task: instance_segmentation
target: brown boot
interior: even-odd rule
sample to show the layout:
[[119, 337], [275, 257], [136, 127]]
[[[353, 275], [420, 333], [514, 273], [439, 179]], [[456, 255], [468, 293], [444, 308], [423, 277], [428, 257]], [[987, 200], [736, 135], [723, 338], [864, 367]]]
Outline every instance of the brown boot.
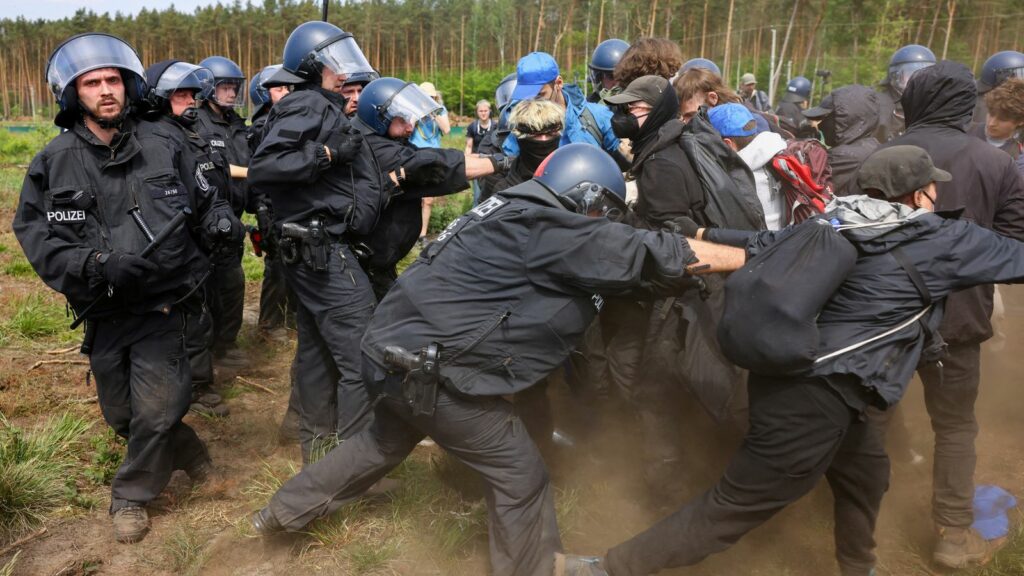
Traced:
[[976, 531], [968, 527], [959, 527], [937, 526], [938, 533], [932, 559], [938, 564], [950, 568], [959, 569], [987, 563], [996, 549]]
[[113, 524], [116, 541], [123, 543], [134, 543], [142, 540], [148, 531], [149, 527], [149, 522], [148, 515], [144, 507], [138, 506], [127, 506], [114, 512], [113, 517]]

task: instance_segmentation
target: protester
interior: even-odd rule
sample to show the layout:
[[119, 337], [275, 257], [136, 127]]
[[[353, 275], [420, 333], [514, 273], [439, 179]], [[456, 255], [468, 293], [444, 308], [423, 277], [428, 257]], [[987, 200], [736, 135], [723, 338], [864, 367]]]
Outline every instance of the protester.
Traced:
[[836, 89], [824, 98], [819, 105], [803, 112], [805, 118], [818, 123], [817, 127], [825, 144], [829, 147], [828, 155], [833, 185], [833, 193], [840, 196], [859, 193], [855, 185], [857, 172], [862, 162], [880, 145], [875, 136], [879, 115], [878, 93], [867, 87], [859, 85], [850, 85]]
[[615, 68], [614, 77], [619, 86], [624, 88], [641, 76], [652, 75], [670, 79], [676, 75], [683, 62], [681, 52], [678, 44], [666, 38], [642, 37], [634, 41], [626, 51]]
[[1021, 131], [1024, 126], [1024, 78], [1011, 78], [985, 94], [984, 99], [987, 110], [985, 122], [971, 130], [971, 135], [978, 137], [1007, 153], [1016, 161], [1021, 155], [1023, 145]]
[[744, 103], [752, 107], [755, 111], [764, 112], [769, 112], [771, 109], [767, 94], [764, 91], [757, 89], [757, 81], [754, 73], [746, 73], [741, 76], [739, 91]]

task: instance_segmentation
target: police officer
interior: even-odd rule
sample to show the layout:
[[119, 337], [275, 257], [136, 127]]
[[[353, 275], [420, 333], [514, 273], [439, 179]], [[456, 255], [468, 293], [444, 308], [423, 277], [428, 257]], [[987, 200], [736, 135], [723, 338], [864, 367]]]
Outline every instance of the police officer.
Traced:
[[373, 152], [384, 181], [387, 204], [367, 242], [368, 251], [362, 260], [378, 299], [382, 298], [397, 278], [396, 265], [414, 246], [422, 225], [420, 202], [422, 198], [451, 194], [465, 189], [469, 180], [493, 173], [496, 168], [504, 170], [509, 163], [502, 155], [495, 158], [472, 155], [453, 149], [418, 148], [407, 141], [416, 122], [438, 111], [441, 107], [416, 84], [386, 77], [371, 81], [362, 92], [354, 125], [362, 134]]
[[589, 72], [588, 78], [594, 90], [587, 96], [587, 101], [593, 103], [602, 103], [604, 98], [619, 93], [622, 89], [614, 79], [614, 69], [630, 45], [622, 39], [613, 38], [603, 41], [595, 48], [588, 66]]
[[345, 110], [345, 115], [352, 118], [356, 113], [361, 93], [369, 83], [379, 78], [379, 74], [375, 72], [362, 72], [353, 74], [347, 78], [341, 88], [341, 95], [346, 99]]
[[[112, 482], [111, 512], [116, 540], [131, 543], [143, 538], [150, 523], [144, 506], [162, 492], [174, 470], [185, 470], [194, 481], [202, 481], [210, 472], [210, 460], [202, 441], [181, 420], [188, 408], [192, 388], [184, 340], [186, 317], [182, 309], [194, 297], [208, 262], [197, 243], [216, 240], [219, 223], [230, 216], [230, 209], [195, 183], [191, 166], [185, 166], [180, 142], [163, 126], [138, 120], [134, 112], [146, 93], [143, 67], [135, 51], [122, 40], [105, 34], [91, 33], [73, 37], [56, 48], [49, 60], [45, 76], [60, 108], [54, 123], [67, 130], [53, 139], [33, 160], [26, 176], [12, 227], [30, 263], [46, 284], [65, 295], [77, 315], [89, 308], [83, 346], [88, 352], [102, 412], [107, 423], [127, 441], [127, 453]], [[142, 256], [151, 232], [164, 239], [150, 255]]]
[[712, 254], [703, 252], [706, 244], [689, 245], [682, 237], [666, 232], [641, 231], [608, 220], [625, 210], [625, 184], [615, 161], [595, 146], [571, 143], [553, 154], [541, 175], [488, 200], [451, 223], [398, 280], [378, 308], [362, 342], [364, 381], [378, 396], [374, 426], [349, 439], [286, 483], [253, 519], [258, 534], [283, 529], [298, 531], [315, 518], [333, 512], [399, 464], [426, 435], [483, 476], [486, 485], [491, 541], [491, 573], [497, 576], [549, 576], [561, 546], [546, 466], [505, 396], [524, 390], [560, 366], [595, 317], [603, 300], [599, 294], [619, 294], [643, 287], [679, 294], [693, 284], [685, 269], [697, 261], [714, 269], [730, 257], [743, 257], [734, 249]]
[[251, 160], [249, 183], [270, 195], [274, 211], [274, 228], [281, 236], [280, 252], [285, 265], [285, 279], [298, 297], [298, 343], [294, 363], [295, 384], [300, 400], [300, 437], [305, 461], [332, 442], [337, 431], [354, 432], [362, 425], [368, 398], [362, 384], [358, 345], [375, 302], [370, 284], [350, 246], [350, 237], [367, 235], [376, 224], [383, 202], [380, 176], [371, 153], [344, 114], [345, 98], [333, 91], [341, 86], [348, 74], [373, 71], [351, 35], [326, 22], [308, 22], [296, 27], [285, 43], [282, 70], [273, 78], [295, 84], [294, 91], [274, 105], [268, 118], [263, 139]]
[[[235, 110], [245, 107], [245, 75], [233, 61], [221, 56], [211, 56], [201, 61], [199, 65], [212, 71], [214, 78], [214, 87], [199, 109], [197, 126], [199, 133], [230, 163], [232, 176], [229, 189], [220, 192], [229, 203], [235, 215], [240, 218], [246, 206], [247, 186], [244, 176], [244, 169], [249, 163], [249, 151], [245, 121]], [[214, 323], [214, 357], [217, 364], [231, 368], [242, 368], [248, 365], [248, 357], [237, 347], [236, 340], [241, 327], [244, 305], [245, 283], [241, 262], [244, 244], [240, 241], [234, 250], [225, 250], [215, 258], [215, 267], [209, 291], [212, 295], [211, 307]]]
[[[284, 280], [284, 267], [277, 252], [278, 239], [272, 225], [273, 215], [270, 198], [257, 187], [250, 185], [247, 211], [256, 214], [258, 237], [253, 239], [264, 259], [264, 272], [261, 288], [259, 316], [257, 326], [262, 336], [268, 340], [286, 344], [288, 340], [286, 326], [295, 326], [296, 299]], [[255, 152], [262, 140], [267, 119], [271, 108], [282, 98], [289, 93], [289, 84], [271, 79], [281, 69], [281, 65], [270, 65], [251, 79], [249, 92], [251, 105], [255, 110], [252, 116], [247, 137], [251, 154]]]
[[803, 76], [796, 76], [789, 81], [780, 102], [775, 111], [782, 128], [798, 138], [813, 138], [817, 137], [817, 131], [804, 116], [802, 111], [809, 108], [812, 86], [811, 82]]
[[933, 52], [925, 46], [911, 44], [898, 49], [891, 57], [886, 78], [879, 83], [881, 89], [879, 101], [880, 120], [876, 133], [876, 137], [882, 144], [901, 135], [905, 129], [905, 118], [900, 100], [910, 78], [916, 71], [935, 64], [936, 58]]
[[[195, 186], [213, 196], [228, 188], [229, 177], [227, 161], [194, 130], [197, 118], [196, 98], [208, 93], [213, 87], [213, 72], [192, 64], [175, 60], [167, 60], [150, 66], [146, 71], [148, 88], [146, 103], [150, 110], [147, 118], [162, 126], [181, 145], [182, 161]], [[189, 334], [186, 341], [192, 372], [193, 394], [191, 410], [211, 415], [224, 416], [229, 412], [221, 397], [212, 390], [214, 376], [211, 350], [213, 330], [211, 317], [204, 300], [188, 313]], [[207, 246], [209, 252], [214, 252], [213, 246]], [[241, 223], [233, 222], [237, 227]]]
[[1000, 85], [1007, 79], [1013, 77], [1024, 78], [1024, 53], [1013, 51], [1001, 51], [989, 57], [983, 65], [980, 76], [977, 81], [977, 88], [978, 96], [971, 123], [975, 126], [984, 126], [987, 118], [987, 112], [984, 99], [984, 95]]

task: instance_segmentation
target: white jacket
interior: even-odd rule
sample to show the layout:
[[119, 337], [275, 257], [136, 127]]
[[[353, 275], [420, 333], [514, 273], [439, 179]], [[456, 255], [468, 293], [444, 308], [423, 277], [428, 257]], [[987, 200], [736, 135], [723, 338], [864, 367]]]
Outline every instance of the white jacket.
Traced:
[[764, 211], [765, 220], [768, 230], [779, 230], [784, 224], [785, 199], [771, 168], [768, 164], [774, 156], [785, 149], [787, 144], [780, 135], [769, 131], [760, 133], [744, 148], [737, 153], [753, 172], [757, 194]]

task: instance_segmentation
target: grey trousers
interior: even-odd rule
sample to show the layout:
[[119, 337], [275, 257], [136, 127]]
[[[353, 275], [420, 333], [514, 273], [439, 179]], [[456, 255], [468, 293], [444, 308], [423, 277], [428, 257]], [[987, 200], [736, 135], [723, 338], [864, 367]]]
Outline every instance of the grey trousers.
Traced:
[[553, 555], [561, 549], [552, 492], [547, 470], [538, 450], [515, 414], [511, 404], [500, 398], [466, 400], [441, 389], [433, 416], [414, 416], [404, 402], [387, 397], [378, 406], [371, 426], [340, 444], [319, 461], [305, 466], [301, 473], [287, 481], [269, 502], [270, 511], [287, 530], [299, 531], [316, 518], [328, 515], [359, 496], [374, 483], [403, 461], [425, 435], [481, 475], [486, 483], [486, 500], [489, 512], [490, 558], [493, 576], [550, 576], [553, 568]]

